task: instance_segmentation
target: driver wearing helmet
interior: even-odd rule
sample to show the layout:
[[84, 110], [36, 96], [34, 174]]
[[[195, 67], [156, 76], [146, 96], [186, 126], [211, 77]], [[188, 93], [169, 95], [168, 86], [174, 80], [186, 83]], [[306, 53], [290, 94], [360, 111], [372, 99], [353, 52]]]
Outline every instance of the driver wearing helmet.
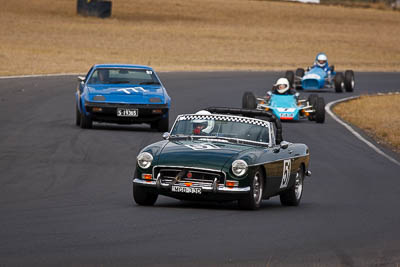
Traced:
[[330, 72], [329, 73], [332, 71], [331, 67], [329, 67], [327, 55], [324, 53], [321, 53], [317, 54], [314, 64], [314, 66], [317, 66], [321, 68], [326, 72]]
[[109, 70], [107, 69], [99, 69], [98, 72], [98, 81], [101, 83], [107, 83], [109, 79]]
[[294, 89], [290, 88], [290, 86], [289, 82], [287, 78], [279, 78], [275, 84], [274, 84], [272, 92], [273, 94], [286, 95], [292, 95], [296, 93], [296, 92]]
[[[196, 135], [209, 135], [213, 129], [215, 123], [213, 119], [212, 119], [200, 118], [202, 119], [197, 119], [193, 120], [193, 134]], [[202, 110], [195, 113], [198, 115], [211, 115], [210, 111]]]

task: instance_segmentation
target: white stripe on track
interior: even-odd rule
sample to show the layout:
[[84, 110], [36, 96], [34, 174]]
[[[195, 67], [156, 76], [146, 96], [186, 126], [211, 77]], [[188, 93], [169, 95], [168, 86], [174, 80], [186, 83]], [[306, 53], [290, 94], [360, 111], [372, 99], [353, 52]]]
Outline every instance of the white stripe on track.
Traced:
[[9, 79], [24, 78], [28, 78], [45, 77], [49, 77], [66, 76], [73, 76], [84, 75], [86, 74], [70, 73], [59, 73], [57, 74], [46, 74], [28, 75], [24, 75], [6, 76], [0, 76], [0, 79]]
[[331, 107], [336, 104], [342, 102], [348, 101], [354, 99], [359, 98], [359, 96], [351, 96], [353, 97], [348, 97], [330, 102], [325, 106], [325, 109], [328, 114], [335, 120], [340, 124], [342, 125], [353, 134], [353, 135], [366, 144], [375, 151], [379, 154], [386, 158], [397, 165], [400, 166], [400, 162], [385, 153], [380, 149], [374, 145], [374, 144], [367, 140], [363, 137], [348, 124], [343, 121], [332, 112]]

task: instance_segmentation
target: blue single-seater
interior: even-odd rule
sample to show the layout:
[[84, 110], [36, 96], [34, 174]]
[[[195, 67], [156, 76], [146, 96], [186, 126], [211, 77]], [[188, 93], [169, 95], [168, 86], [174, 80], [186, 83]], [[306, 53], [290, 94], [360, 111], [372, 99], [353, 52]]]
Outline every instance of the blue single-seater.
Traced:
[[270, 91], [267, 92], [266, 96], [256, 98], [253, 93], [247, 92], [243, 95], [242, 102], [242, 108], [249, 109], [254, 109], [266, 111], [272, 111], [274, 115], [282, 121], [297, 121], [304, 118], [307, 118], [312, 121], [316, 121], [318, 123], [323, 123], [325, 119], [325, 102], [323, 98], [315, 94], [311, 94], [307, 99], [299, 99], [300, 94], [290, 87], [290, 84], [287, 78], [280, 78]]
[[100, 64], [102, 65], [94, 65], [89, 71], [85, 77], [78, 77], [79, 82], [76, 92], [76, 125], [85, 128], [92, 128], [93, 121], [123, 124], [149, 123], [153, 129], [163, 132], [168, 131], [169, 125], [169, 111], [171, 103], [171, 99], [156, 73], [151, 67], [138, 65]]
[[324, 53], [319, 53], [317, 56], [313, 66], [307, 68], [307, 71], [302, 68], [298, 68], [295, 72], [291, 71], [286, 71], [285, 77], [287, 78], [292, 86], [297, 89], [309, 90], [313, 90], [330, 89], [334, 88], [337, 93], [343, 92], [343, 88], [347, 92], [353, 92], [355, 85], [355, 79], [353, 70], [346, 70], [344, 73], [340, 72], [336, 72], [333, 65], [329, 66], [328, 64], [327, 57]]

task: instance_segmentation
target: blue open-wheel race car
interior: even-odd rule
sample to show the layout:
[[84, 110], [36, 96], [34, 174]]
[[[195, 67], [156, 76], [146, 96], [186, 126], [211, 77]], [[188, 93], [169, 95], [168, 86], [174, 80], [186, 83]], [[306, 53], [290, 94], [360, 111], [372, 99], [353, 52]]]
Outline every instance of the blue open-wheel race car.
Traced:
[[308, 118], [311, 121], [315, 121], [322, 124], [325, 120], [325, 103], [324, 98], [320, 97], [316, 94], [312, 94], [306, 99], [299, 99], [300, 94], [290, 87], [289, 82], [286, 78], [280, 78], [271, 90], [267, 92], [266, 96], [259, 97], [255, 97], [252, 92], [245, 92], [242, 98], [242, 108], [262, 110], [266, 111], [271, 110], [276, 117], [283, 121], [297, 121], [304, 118]]
[[297, 89], [309, 90], [313, 90], [330, 89], [334, 88], [336, 92], [340, 93], [344, 90], [347, 92], [353, 92], [355, 85], [355, 76], [353, 70], [346, 70], [344, 73], [340, 72], [336, 72], [333, 65], [329, 66], [326, 55], [322, 53], [318, 54], [313, 66], [306, 69], [299, 68], [294, 72], [290, 70], [286, 71], [285, 77], [287, 78], [292, 86]]

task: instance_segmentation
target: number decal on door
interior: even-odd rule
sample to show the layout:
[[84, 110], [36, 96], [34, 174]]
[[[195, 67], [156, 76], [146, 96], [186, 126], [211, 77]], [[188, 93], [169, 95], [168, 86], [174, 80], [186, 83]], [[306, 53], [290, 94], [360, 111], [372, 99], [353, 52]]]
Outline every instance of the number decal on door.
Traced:
[[280, 188], [286, 188], [288, 185], [290, 177], [291, 167], [291, 161], [289, 158], [288, 160], [284, 160], [283, 165], [283, 172], [282, 179], [281, 183]]

